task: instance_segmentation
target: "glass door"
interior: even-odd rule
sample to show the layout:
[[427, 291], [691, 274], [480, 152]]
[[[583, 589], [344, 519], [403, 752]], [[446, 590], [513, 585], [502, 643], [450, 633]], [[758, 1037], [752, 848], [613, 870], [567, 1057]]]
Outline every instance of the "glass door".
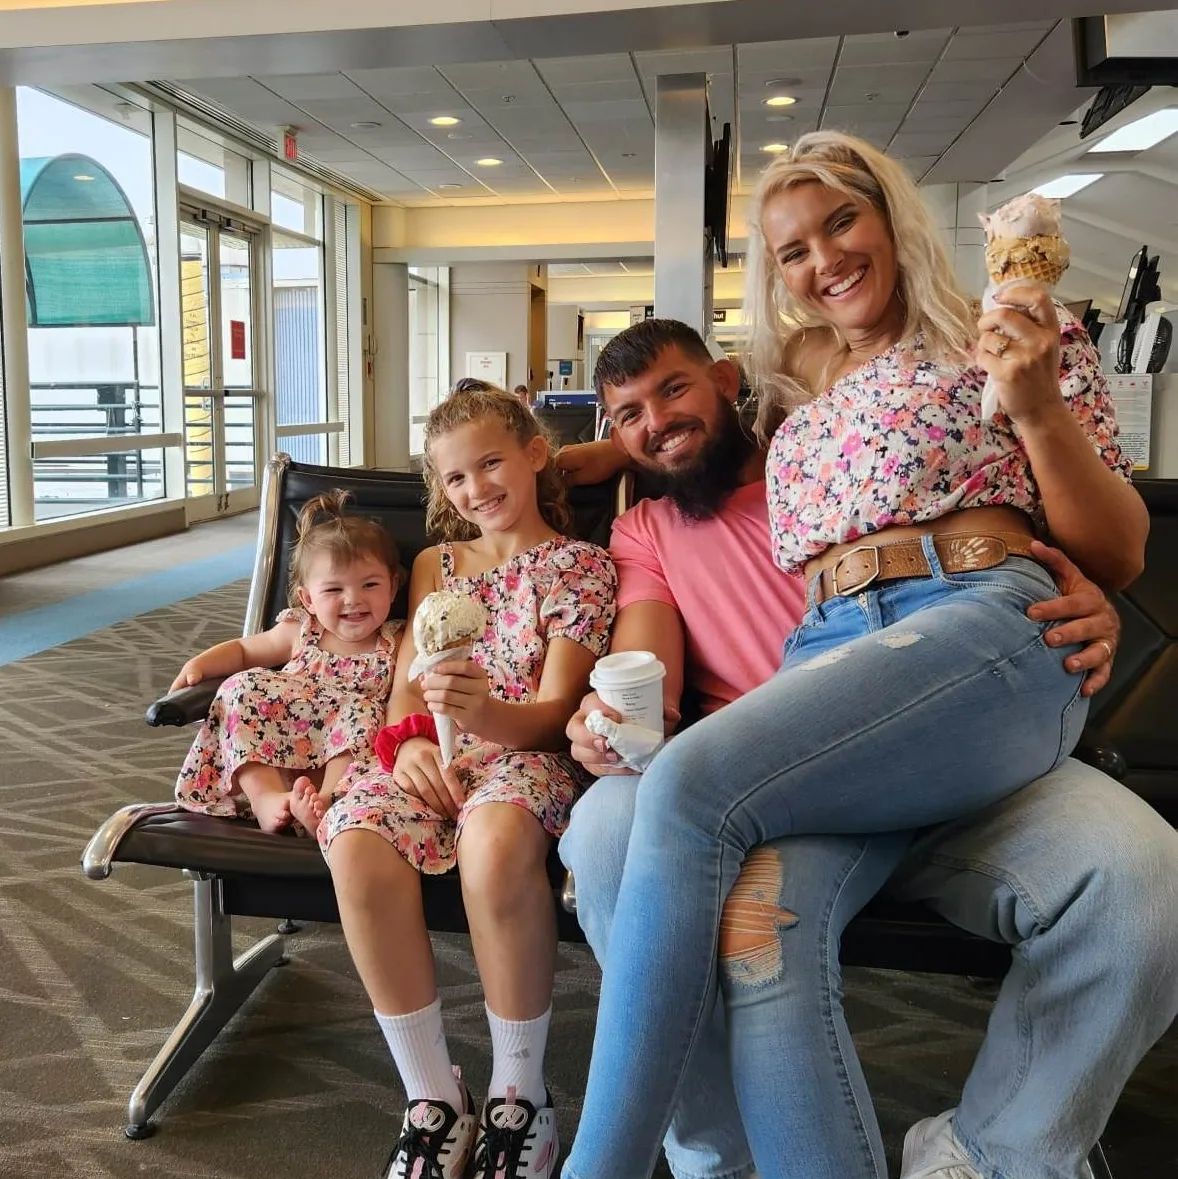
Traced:
[[259, 496], [257, 443], [262, 394], [259, 389], [256, 351], [258, 231], [205, 214], [187, 213], [181, 219], [180, 235], [187, 514], [190, 522], [256, 507]]

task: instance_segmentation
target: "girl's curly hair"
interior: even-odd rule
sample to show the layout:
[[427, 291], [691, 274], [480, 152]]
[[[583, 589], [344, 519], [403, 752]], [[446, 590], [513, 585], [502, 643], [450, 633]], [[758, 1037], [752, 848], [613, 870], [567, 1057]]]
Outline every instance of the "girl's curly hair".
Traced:
[[300, 510], [297, 525], [297, 537], [290, 564], [288, 592], [291, 605], [298, 606], [297, 589], [305, 583], [312, 558], [326, 552], [335, 567], [342, 567], [364, 557], [374, 557], [386, 566], [395, 585], [400, 576], [400, 558], [395, 542], [387, 530], [377, 521], [345, 512], [345, 508], [351, 497], [349, 491], [334, 489], [309, 499]]
[[556, 468], [554, 442], [545, 427], [517, 397], [494, 385], [471, 378], [463, 378], [455, 387], [454, 392], [428, 415], [424, 433], [426, 458], [424, 469], [428, 495], [426, 525], [430, 533], [445, 540], [470, 540], [480, 535], [477, 526], [464, 519], [446, 496], [441, 477], [433, 461], [432, 443], [459, 426], [489, 418], [497, 419], [522, 446], [535, 437], [543, 437], [549, 444], [548, 460], [537, 476], [537, 501], [542, 518], [557, 532], [567, 532], [571, 519], [565, 485]]

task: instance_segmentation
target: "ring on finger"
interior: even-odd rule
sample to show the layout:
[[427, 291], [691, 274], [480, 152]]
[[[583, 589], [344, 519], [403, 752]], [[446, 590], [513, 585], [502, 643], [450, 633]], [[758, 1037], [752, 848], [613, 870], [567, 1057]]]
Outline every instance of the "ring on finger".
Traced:
[[1108, 661], [1110, 662], [1114, 659], [1115, 655], [1114, 649], [1111, 643], [1104, 639], [1097, 640], [1097, 643], [1105, 648], [1108, 656]]
[[1009, 346], [1009, 340], [1002, 336], [1000, 336], [994, 349], [994, 354], [999, 357], [1003, 356]]

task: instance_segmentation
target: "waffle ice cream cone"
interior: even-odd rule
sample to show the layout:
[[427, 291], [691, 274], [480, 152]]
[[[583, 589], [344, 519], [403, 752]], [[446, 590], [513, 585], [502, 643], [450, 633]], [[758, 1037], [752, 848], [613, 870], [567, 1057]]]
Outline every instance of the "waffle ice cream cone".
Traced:
[[1058, 283], [1069, 263], [1070, 249], [1066, 241], [1058, 234], [1039, 234], [1024, 238], [993, 237], [986, 243], [985, 256], [989, 278], [996, 284], [1019, 280], [1033, 280], [1052, 288]]

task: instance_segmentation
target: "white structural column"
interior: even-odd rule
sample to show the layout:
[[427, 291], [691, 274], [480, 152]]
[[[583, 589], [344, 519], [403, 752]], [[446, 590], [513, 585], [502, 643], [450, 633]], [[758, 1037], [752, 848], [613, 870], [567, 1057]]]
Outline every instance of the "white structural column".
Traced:
[[178, 187], [175, 113], [168, 110], [156, 110], [153, 115], [153, 133], [158, 280], [161, 354], [160, 359], [162, 411], [162, 429], [181, 434], [181, 445], [164, 449], [165, 487], [168, 498], [184, 499], [187, 491], [185, 454], [186, 422], [183, 380], [183, 328], [180, 293], [181, 289]]
[[704, 229], [705, 165], [708, 140], [706, 78], [703, 74], [662, 75], [657, 79], [655, 182], [655, 315], [683, 320], [706, 336], [711, 329], [712, 267]]
[[966, 294], [980, 298], [987, 282], [984, 254], [985, 236], [979, 216], [987, 211], [987, 184], [947, 183], [922, 187], [921, 192], [944, 236], [944, 241], [952, 259], [958, 280]]
[[14, 528], [34, 523], [33, 468], [30, 439], [31, 429], [24, 243], [16, 96], [13, 87], [0, 87], [0, 269], [0, 301], [3, 323], [4, 398], [8, 428], [2, 432], [6, 451], [9, 501], [9, 522]]
[[409, 406], [408, 268], [405, 263], [374, 265], [372, 299], [375, 321], [372, 327], [378, 344], [375, 350], [374, 367], [373, 459], [378, 468], [404, 469], [408, 466], [410, 417]]

